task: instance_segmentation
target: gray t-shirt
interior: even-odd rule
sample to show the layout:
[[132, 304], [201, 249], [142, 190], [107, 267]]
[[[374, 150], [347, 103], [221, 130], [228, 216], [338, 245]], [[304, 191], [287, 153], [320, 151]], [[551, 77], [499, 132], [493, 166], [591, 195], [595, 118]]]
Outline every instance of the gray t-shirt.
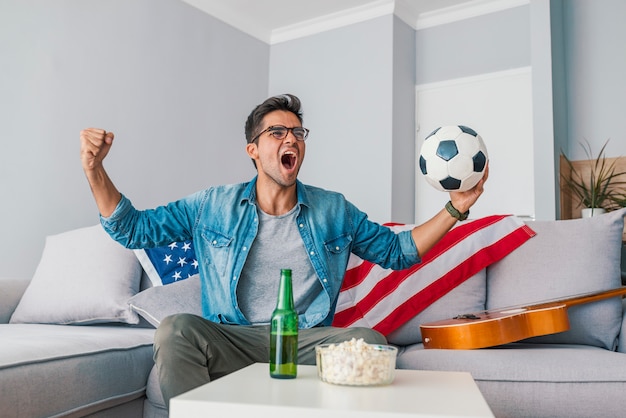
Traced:
[[321, 285], [306, 252], [303, 242], [297, 227], [296, 217], [299, 206], [296, 205], [293, 209], [284, 215], [276, 216], [269, 215], [258, 209], [259, 221], [259, 231], [249, 251], [237, 288], [237, 296], [240, 309], [248, 320], [254, 324], [264, 324], [270, 322], [272, 313], [276, 305], [281, 269], [292, 269], [292, 275], [295, 308], [299, 314], [305, 312], [308, 306], [322, 290]]

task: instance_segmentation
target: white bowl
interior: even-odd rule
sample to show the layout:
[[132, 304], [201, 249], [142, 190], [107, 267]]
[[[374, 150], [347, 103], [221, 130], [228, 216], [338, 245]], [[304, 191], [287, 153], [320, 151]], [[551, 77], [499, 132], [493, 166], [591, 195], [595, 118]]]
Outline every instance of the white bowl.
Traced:
[[365, 343], [360, 340], [353, 340], [338, 344], [325, 344], [316, 346], [316, 360], [318, 376], [322, 381], [334, 384], [356, 386], [375, 386], [391, 384], [394, 379], [397, 353], [397, 348], [389, 345], [374, 345]]

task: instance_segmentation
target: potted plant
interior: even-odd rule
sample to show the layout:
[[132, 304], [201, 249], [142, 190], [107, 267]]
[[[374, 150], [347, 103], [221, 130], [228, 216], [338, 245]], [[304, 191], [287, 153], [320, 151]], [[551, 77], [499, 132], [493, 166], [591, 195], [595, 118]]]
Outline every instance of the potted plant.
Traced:
[[610, 209], [612, 210], [616, 210], [620, 208], [625, 208], [626, 206], [626, 190], [618, 192], [617, 192], [611, 195], [611, 204]]
[[616, 203], [615, 198], [619, 198], [619, 191], [626, 183], [626, 172], [617, 171], [616, 165], [617, 159], [606, 160], [605, 149], [608, 143], [608, 139], [604, 144], [595, 158], [593, 157], [590, 144], [586, 141], [580, 144], [584, 150], [587, 157], [588, 166], [576, 166], [562, 153], [563, 159], [569, 167], [569, 175], [561, 174], [562, 184], [565, 188], [578, 202], [583, 208], [583, 217], [596, 215], [612, 208]]

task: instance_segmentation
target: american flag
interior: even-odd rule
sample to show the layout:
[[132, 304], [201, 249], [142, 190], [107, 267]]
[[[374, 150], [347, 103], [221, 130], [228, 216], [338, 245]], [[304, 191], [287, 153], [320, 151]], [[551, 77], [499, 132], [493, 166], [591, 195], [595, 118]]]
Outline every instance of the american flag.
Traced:
[[[360, 326], [373, 328], [385, 335], [390, 334], [460, 284], [489, 265], [501, 259], [535, 235], [535, 232], [517, 217], [504, 215], [495, 215], [461, 223], [449, 232], [422, 258], [422, 262], [404, 270], [393, 271], [363, 260], [355, 255], [351, 255], [338, 300], [333, 325], [340, 327]], [[401, 231], [410, 229], [416, 225], [393, 224], [388, 226], [397, 233]]]
[[134, 250], [137, 256], [147, 274], [150, 278], [154, 285], [164, 285], [186, 279], [198, 273], [198, 263], [192, 240], [182, 242], [173, 242], [166, 246], [150, 249]]

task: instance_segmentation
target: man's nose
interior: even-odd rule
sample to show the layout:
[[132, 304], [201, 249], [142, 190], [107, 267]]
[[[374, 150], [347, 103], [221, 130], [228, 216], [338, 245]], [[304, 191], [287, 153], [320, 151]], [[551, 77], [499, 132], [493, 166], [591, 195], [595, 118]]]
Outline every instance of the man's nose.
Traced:
[[284, 143], [294, 143], [298, 140], [297, 139], [293, 133], [293, 131], [292, 130], [288, 130], [287, 134], [283, 140]]

